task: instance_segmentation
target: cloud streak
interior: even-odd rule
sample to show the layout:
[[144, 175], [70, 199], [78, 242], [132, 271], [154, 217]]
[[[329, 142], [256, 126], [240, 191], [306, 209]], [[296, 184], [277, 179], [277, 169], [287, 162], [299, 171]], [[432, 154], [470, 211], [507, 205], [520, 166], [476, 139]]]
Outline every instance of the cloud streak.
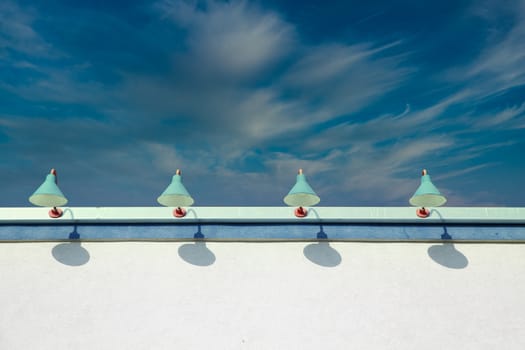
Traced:
[[3, 1], [0, 5], [0, 54], [5, 57], [9, 57], [14, 53], [19, 53], [32, 56], [45, 57], [51, 57], [55, 56], [52, 45], [40, 36], [33, 28], [33, 24], [36, 15], [34, 10], [27, 8], [22, 9], [17, 3], [10, 1]]

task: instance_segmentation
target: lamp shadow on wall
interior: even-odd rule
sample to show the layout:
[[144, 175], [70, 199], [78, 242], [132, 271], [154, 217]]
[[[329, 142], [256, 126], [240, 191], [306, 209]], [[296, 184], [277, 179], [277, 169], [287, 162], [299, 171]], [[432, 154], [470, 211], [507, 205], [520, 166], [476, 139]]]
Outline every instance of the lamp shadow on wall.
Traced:
[[[178, 250], [179, 256], [185, 261], [193, 265], [198, 266], [209, 266], [213, 264], [216, 259], [215, 255], [206, 245], [204, 240], [205, 236], [201, 231], [201, 226], [202, 225], [198, 224], [197, 231], [194, 235], [195, 242], [181, 245]], [[191, 211], [197, 218], [195, 211], [191, 209], [187, 211], [188, 215]]]
[[[303, 249], [303, 253], [305, 257], [313, 263], [325, 267], [333, 267], [337, 266], [342, 262], [342, 258], [339, 252], [335, 249], [331, 247], [328, 241], [328, 235], [324, 231], [323, 226], [324, 225], [320, 224], [320, 230], [317, 234], [317, 238], [318, 242], [308, 245]], [[316, 215], [319, 220], [320, 218], [316, 210], [312, 209], [308, 209]]]
[[70, 242], [58, 244], [52, 250], [52, 254], [55, 260], [65, 265], [72, 266], [80, 266], [86, 264], [90, 259], [90, 254], [85, 248], [81, 246], [80, 239], [80, 235], [77, 230], [77, 225], [74, 225], [73, 231], [69, 234], [68, 238]]
[[[444, 243], [430, 246], [427, 251], [429, 257], [437, 263], [445, 267], [453, 269], [465, 269], [468, 265], [468, 260], [466, 256], [461, 252], [457, 250], [452, 242], [452, 236], [449, 234], [445, 225], [443, 225], [444, 233], [440, 236]], [[436, 210], [432, 210], [437, 212], [442, 220], [441, 214]]]

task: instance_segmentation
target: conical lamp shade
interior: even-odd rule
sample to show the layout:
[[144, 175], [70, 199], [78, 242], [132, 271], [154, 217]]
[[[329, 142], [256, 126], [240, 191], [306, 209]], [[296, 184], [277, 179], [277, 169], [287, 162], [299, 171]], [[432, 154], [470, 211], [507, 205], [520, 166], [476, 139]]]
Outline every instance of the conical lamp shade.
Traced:
[[48, 174], [45, 180], [41, 186], [29, 197], [29, 201], [33, 204], [38, 206], [47, 207], [56, 207], [65, 205], [68, 201], [61, 191], [58, 187], [56, 181], [56, 176], [53, 174]]
[[409, 201], [411, 205], [421, 207], [435, 207], [440, 206], [446, 203], [446, 199], [433, 184], [429, 175], [424, 170], [421, 179], [421, 183], [419, 187]]
[[180, 174], [177, 174], [173, 176], [171, 184], [167, 187], [165, 191], [159, 196], [157, 200], [161, 205], [170, 207], [174, 207], [191, 206], [194, 202], [193, 198], [191, 197], [186, 189], [182, 183], [182, 178]]
[[314, 206], [320, 202], [320, 198], [313, 190], [308, 183], [304, 174], [303, 174], [301, 170], [297, 177], [296, 184], [292, 188], [288, 194], [288, 195], [283, 198], [286, 205], [298, 207], [307, 206]]

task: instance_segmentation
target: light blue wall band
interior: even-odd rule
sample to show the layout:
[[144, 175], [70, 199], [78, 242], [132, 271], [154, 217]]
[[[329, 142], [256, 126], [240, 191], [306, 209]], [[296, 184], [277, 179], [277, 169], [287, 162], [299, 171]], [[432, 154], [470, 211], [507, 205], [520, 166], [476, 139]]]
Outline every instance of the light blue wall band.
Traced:
[[341, 240], [375, 240], [398, 241], [432, 241], [441, 240], [468, 241], [525, 241], [525, 225], [445, 225], [375, 224], [376, 225], [358, 224], [275, 224], [180, 224], [175, 225], [161, 224], [83, 224], [76, 225], [71, 224], [49, 225], [44, 224], [16, 225], [0, 225], [0, 241], [55, 241], [73, 239], [101, 241], [114, 240], [185, 240], [199, 238], [214, 240], [307, 240], [318, 239]]

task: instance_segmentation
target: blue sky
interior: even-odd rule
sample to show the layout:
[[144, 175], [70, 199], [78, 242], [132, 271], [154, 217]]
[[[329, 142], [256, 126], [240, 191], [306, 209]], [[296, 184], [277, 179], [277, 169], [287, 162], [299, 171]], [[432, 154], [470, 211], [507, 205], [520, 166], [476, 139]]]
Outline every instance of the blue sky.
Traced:
[[427, 167], [436, 186], [448, 197], [450, 206], [524, 206], [525, 143], [525, 1], [343, 1], [302, 1], [299, 7], [295, 1], [29, 1], [1, 1], [0, 6], [0, 132], [1, 206], [28, 206], [27, 199], [53, 167], [58, 170], [59, 185], [73, 206], [154, 205], [178, 167], [183, 171], [185, 185], [195, 199], [195, 205], [284, 205], [282, 200], [295, 181], [297, 169], [302, 167], [324, 206], [405, 206], [417, 187], [421, 169]]

